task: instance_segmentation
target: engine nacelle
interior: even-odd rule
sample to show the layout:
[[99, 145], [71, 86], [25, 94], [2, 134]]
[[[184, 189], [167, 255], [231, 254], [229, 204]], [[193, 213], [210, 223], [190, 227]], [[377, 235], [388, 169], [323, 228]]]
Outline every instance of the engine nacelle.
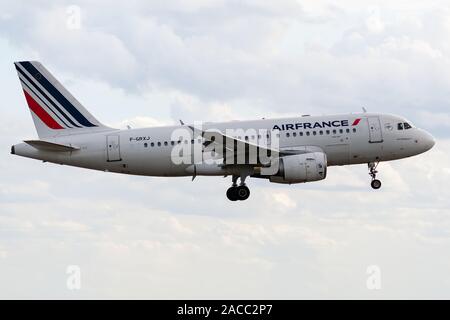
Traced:
[[279, 170], [277, 174], [269, 178], [270, 182], [277, 183], [283, 183], [287, 184], [308, 182], [321, 180], [326, 178], [327, 170], [327, 161], [326, 154], [322, 152], [313, 152], [311, 153], [301, 154], [282, 157], [279, 162]]

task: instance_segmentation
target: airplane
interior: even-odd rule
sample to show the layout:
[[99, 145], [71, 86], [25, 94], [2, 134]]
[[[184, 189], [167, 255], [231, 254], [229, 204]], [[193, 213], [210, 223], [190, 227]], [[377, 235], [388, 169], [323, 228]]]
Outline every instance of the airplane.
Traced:
[[246, 182], [247, 177], [266, 179], [273, 183], [292, 184], [318, 181], [326, 178], [328, 167], [359, 164], [367, 164], [373, 190], [381, 188], [381, 181], [376, 178], [378, 163], [414, 156], [430, 150], [435, 144], [434, 138], [425, 130], [417, 128], [404, 118], [396, 115], [366, 112], [320, 116], [305, 115], [285, 118], [186, 124], [181, 120], [179, 125], [119, 130], [104, 125], [85, 109], [42, 64], [36, 61], [14, 62], [39, 139], [24, 141], [11, 147], [12, 154], [47, 162], [110, 172], [135, 175], [167, 177], [198, 176], [231, 176], [232, 184], [225, 194], [230, 201], [245, 200], [251, 195]]

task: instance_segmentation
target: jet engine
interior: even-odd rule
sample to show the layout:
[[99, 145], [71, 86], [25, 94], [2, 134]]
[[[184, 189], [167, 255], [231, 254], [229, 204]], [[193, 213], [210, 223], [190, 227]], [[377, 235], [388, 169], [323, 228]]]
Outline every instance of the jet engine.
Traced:
[[288, 184], [299, 183], [322, 180], [326, 178], [327, 170], [327, 161], [326, 154], [322, 152], [314, 152], [308, 153], [281, 157], [279, 160], [279, 169], [277, 174], [272, 176], [269, 178], [270, 182]]

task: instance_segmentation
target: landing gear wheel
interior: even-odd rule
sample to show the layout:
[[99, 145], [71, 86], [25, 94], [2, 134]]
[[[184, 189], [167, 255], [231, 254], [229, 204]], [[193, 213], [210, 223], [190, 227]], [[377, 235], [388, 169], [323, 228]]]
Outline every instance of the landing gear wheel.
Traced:
[[237, 187], [233, 187], [233, 186], [229, 188], [226, 193], [227, 198], [231, 201], [237, 201], [238, 199]]
[[[250, 195], [250, 191], [248, 187], [245, 185], [245, 181], [246, 177], [250, 175], [243, 172], [240, 176], [238, 175], [233, 175], [232, 178], [232, 186], [227, 190], [226, 194], [228, 199], [232, 201], [235, 201], [240, 200], [240, 201], [248, 199]], [[237, 181], [239, 177], [240, 179], [240, 184], [238, 187]]]
[[381, 182], [380, 180], [376, 179], [376, 175], [378, 172], [376, 169], [379, 163], [380, 162], [374, 163], [375, 162], [370, 162], [369, 164], [368, 162], [369, 174], [372, 179], [371, 183], [371, 187], [374, 189], [379, 189], [381, 186]]
[[237, 196], [239, 200], [247, 200], [250, 195], [250, 191], [248, 187], [244, 185], [237, 187]]
[[374, 189], [379, 189], [381, 186], [381, 181], [377, 179], [374, 179], [373, 181], [372, 179], [371, 186]]

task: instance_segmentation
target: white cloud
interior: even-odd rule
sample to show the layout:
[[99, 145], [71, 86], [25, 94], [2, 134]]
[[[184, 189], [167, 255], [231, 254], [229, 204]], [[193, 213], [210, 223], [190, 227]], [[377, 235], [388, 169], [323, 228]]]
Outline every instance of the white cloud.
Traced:
[[79, 232], [88, 231], [89, 227], [85, 225], [75, 221], [42, 221], [41, 225], [46, 228], [51, 228], [56, 229], [60, 231], [67, 232]]
[[8, 254], [8, 253], [7, 251], [2, 249], [1, 247], [0, 250], [0, 259], [4, 259], [7, 258]]
[[279, 192], [277, 193], [273, 193], [272, 196], [274, 201], [284, 207], [291, 208], [295, 208], [296, 206], [296, 202], [292, 200], [289, 196], [284, 193]]
[[440, 112], [442, 113], [435, 113], [427, 111], [421, 111], [417, 113], [423, 120], [424, 122], [431, 123], [436, 126], [441, 126], [446, 127], [444, 128], [450, 127], [450, 114], [448, 113]]
[[370, 11], [372, 11], [371, 15], [366, 19], [365, 23], [367, 28], [369, 32], [374, 33], [380, 33], [384, 31], [384, 24], [380, 17], [380, 15], [379, 8], [374, 8]]

